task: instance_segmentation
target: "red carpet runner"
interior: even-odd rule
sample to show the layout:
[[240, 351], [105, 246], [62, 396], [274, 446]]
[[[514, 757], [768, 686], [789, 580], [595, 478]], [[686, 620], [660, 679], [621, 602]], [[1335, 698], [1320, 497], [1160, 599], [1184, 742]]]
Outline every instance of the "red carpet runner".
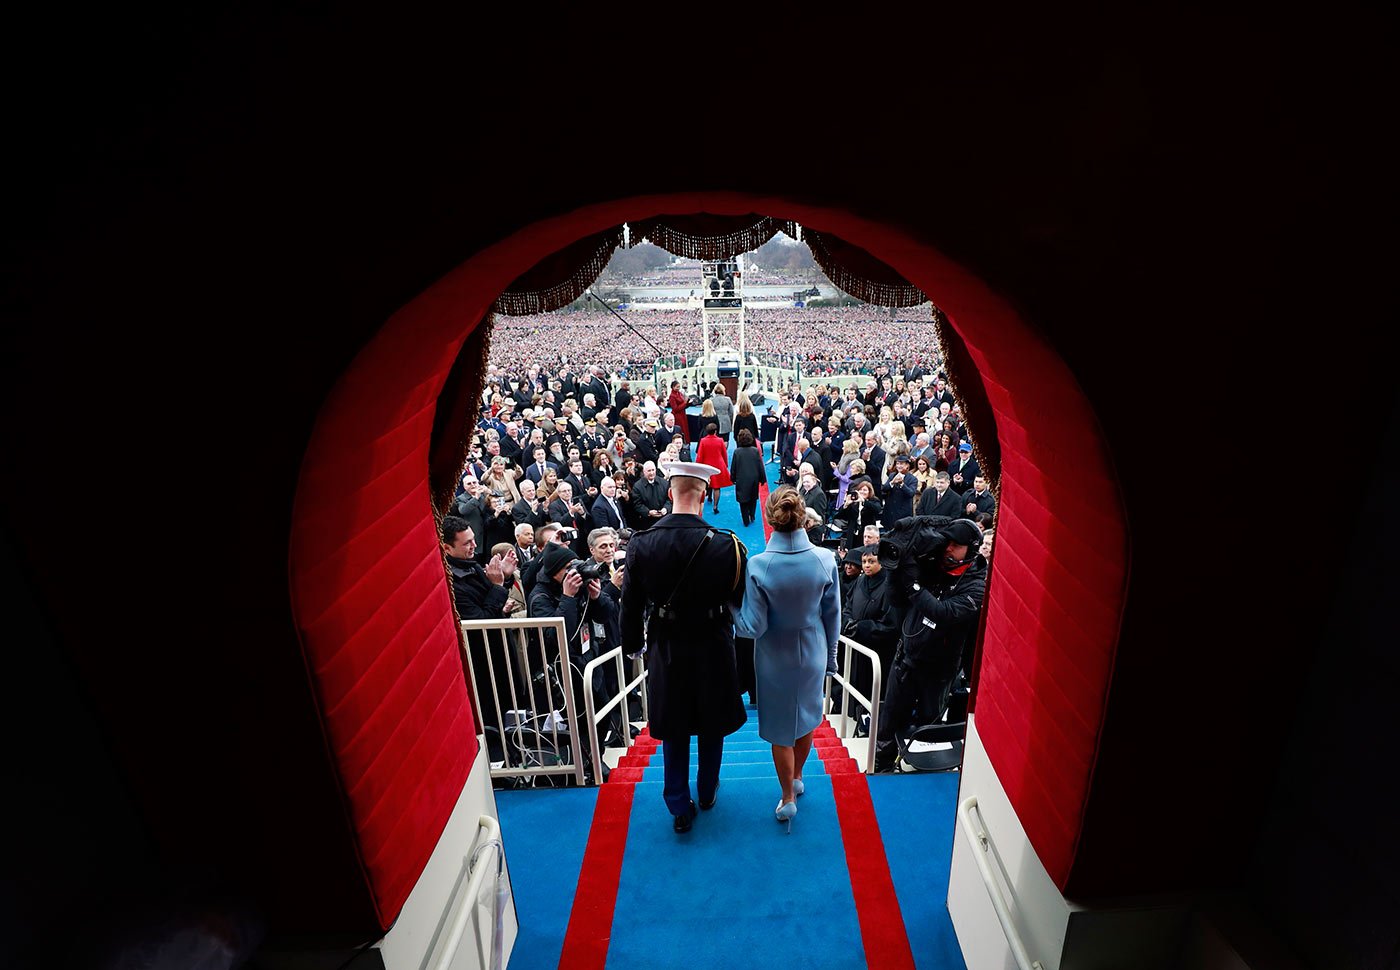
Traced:
[[[915, 966], [865, 777], [827, 721], [817, 727], [813, 745], [831, 781], [867, 966], [881, 970], [914, 970]], [[585, 853], [559, 965], [562, 970], [605, 970], [635, 785], [660, 745], [645, 730], [601, 787]]]

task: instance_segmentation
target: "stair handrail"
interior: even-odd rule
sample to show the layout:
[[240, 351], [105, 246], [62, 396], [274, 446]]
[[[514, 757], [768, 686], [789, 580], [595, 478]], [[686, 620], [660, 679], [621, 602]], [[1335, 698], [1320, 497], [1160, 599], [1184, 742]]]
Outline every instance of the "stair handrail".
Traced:
[[[838, 642], [844, 646], [843, 661], [838, 672], [827, 675], [824, 690], [824, 708], [830, 698], [832, 681], [839, 683], [843, 689], [843, 699], [837, 735], [846, 739], [848, 720], [846, 697], [853, 699], [870, 713], [866, 762], [864, 771], [867, 775], [875, 772], [876, 744], [880, 720], [880, 711], [882, 695], [882, 662], [877, 652], [842, 634]], [[870, 659], [873, 669], [871, 688], [872, 698], [867, 698], [852, 687], [849, 676], [853, 651]]]
[[[507, 728], [497, 681], [493, 651], [489, 649], [492, 632], [499, 634], [510, 693], [508, 710], [525, 710], [516, 691], [516, 670], [511, 658], [514, 650], [523, 665], [526, 685], [533, 684], [534, 678], [529, 645], [525, 641], [525, 631], [533, 631], [543, 674], [550, 668], [543, 634], [546, 629], [554, 630], [558, 649], [566, 651], [566, 629], [563, 617], [521, 617], [499, 619], [458, 621], [463, 635], [469, 681], [468, 686], [479, 731], [493, 722], [486, 715], [486, 703], [490, 701], [503, 745], [505, 745]], [[506, 768], [491, 768], [492, 778], [550, 775], [574, 775], [576, 785], [584, 785], [584, 762], [581, 753], [577, 706], [573, 693], [573, 677], [566, 675], [557, 678], [564, 705], [567, 737], [569, 743], [571, 763], [551, 766], [543, 765], [511, 767], [508, 746]], [[485, 652], [488, 679], [491, 685], [491, 698], [477, 698], [475, 661], [470, 648], [470, 633], [481, 634], [488, 648]], [[555, 717], [554, 686], [546, 676], [544, 690], [549, 711], [537, 716], [547, 718], [556, 756], [559, 749], [559, 731]], [[543, 733], [536, 730], [537, 761], [543, 762]], [[513, 645], [507, 638], [508, 631], [518, 631]]]
[[[592, 660], [585, 666], [582, 676], [584, 688], [585, 721], [589, 736], [593, 772], [592, 777], [599, 783], [602, 779], [602, 763], [598, 732], [598, 724], [617, 706], [623, 703], [634, 688], [645, 684], [646, 672], [644, 666], [632, 681], [624, 683], [623, 648], [620, 644]], [[611, 659], [616, 664], [619, 693], [607, 701], [602, 708], [595, 711], [595, 698], [591, 688], [593, 671]], [[623, 727], [625, 746], [629, 751], [632, 744], [629, 720], [624, 716]], [[645, 716], [645, 686], [642, 690]]]
[[[484, 967], [497, 970], [502, 966], [503, 934], [503, 902], [500, 883], [504, 861], [499, 825], [496, 819], [483, 813], [478, 822], [479, 837], [472, 854], [468, 859], [469, 873], [467, 884], [457, 899], [451, 914], [427, 964], [431, 970], [447, 970], [454, 962], [468, 923], [476, 909], [475, 903], [488, 872], [494, 868], [499, 885], [494, 898], [490, 962], [484, 952], [480, 920], [473, 921], [478, 953]], [[477, 856], [487, 848], [494, 849], [494, 866], [487, 865], [484, 859], [478, 860]]]
[[[968, 838], [973, 844], [975, 860], [1001, 926], [1019, 970], [1044, 970], [1042, 961], [1031, 959], [1019, 932], [1012, 919], [1009, 907], [995, 879], [988, 855], [995, 854], [996, 850], [981, 814], [976, 796], [969, 796], [961, 801], [958, 810], [959, 822]], [[971, 819], [974, 809], [980, 822], [976, 823]]]

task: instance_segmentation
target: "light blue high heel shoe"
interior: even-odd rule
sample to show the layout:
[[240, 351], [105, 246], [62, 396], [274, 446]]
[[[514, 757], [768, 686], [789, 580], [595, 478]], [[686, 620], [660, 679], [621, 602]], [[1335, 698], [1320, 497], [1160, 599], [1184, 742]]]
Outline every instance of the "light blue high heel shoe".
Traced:
[[805, 784], [801, 778], [794, 778], [792, 781], [792, 789], [795, 797], [803, 795], [805, 791]]
[[787, 824], [787, 834], [791, 834], [791, 821], [797, 813], [797, 807], [795, 802], [780, 802], [775, 811], [775, 817], [778, 822]]

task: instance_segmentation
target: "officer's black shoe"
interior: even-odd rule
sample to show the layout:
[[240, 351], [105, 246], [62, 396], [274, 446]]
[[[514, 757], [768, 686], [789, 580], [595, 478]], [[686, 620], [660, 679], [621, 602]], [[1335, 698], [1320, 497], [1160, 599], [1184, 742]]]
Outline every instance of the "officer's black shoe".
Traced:
[[682, 834], [690, 831], [696, 814], [696, 806], [693, 800], [690, 803], [688, 811], [682, 814], [673, 817], [673, 829], [678, 834]]
[[717, 797], [717, 792], [719, 785], [719, 781], [716, 784], [716, 791], [708, 801], [701, 801], [699, 805], [701, 810], [708, 810], [713, 808], [716, 803]]

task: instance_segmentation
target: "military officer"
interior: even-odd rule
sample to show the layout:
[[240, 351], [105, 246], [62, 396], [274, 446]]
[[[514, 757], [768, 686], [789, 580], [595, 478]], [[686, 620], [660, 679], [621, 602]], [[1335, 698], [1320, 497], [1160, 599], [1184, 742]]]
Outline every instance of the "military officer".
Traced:
[[664, 769], [663, 797], [677, 833], [689, 832], [697, 810], [689, 784], [689, 741], [697, 736], [699, 757], [697, 788], [700, 809], [714, 806], [725, 737], [739, 729], [746, 720], [736, 664], [731, 606], [740, 607], [746, 582], [746, 551], [735, 535], [706, 523], [701, 514], [709, 479], [720, 470], [701, 463], [673, 462], [666, 465], [673, 511], [631, 538], [622, 597], [622, 635], [625, 652], [633, 655], [643, 650], [644, 624], [648, 663], [650, 734], [662, 741]]
[[578, 445], [583, 455], [591, 455], [596, 450], [606, 448], [607, 440], [606, 436], [599, 431], [596, 418], [589, 418], [584, 421], [586, 431], [579, 437]]

